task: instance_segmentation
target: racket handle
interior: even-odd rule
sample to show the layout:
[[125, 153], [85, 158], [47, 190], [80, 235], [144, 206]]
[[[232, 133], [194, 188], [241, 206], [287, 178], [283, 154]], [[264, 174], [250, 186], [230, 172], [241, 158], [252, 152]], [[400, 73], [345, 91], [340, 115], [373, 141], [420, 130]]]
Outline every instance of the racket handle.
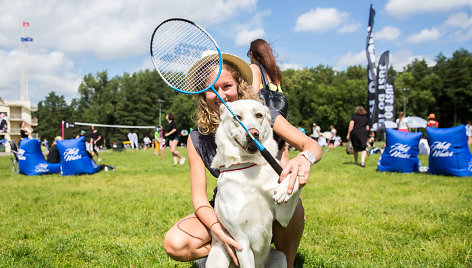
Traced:
[[270, 153], [267, 149], [264, 148], [264, 149], [260, 151], [262, 155], [268, 162], [277, 174], [280, 175], [283, 169], [282, 168], [272, 155]]

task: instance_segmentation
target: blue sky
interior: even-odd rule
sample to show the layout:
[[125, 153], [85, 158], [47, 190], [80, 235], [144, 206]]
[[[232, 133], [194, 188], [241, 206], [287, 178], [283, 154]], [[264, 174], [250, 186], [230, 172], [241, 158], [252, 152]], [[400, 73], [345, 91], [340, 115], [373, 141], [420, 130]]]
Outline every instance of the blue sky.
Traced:
[[[0, 0], [0, 97], [5, 100], [17, 100], [20, 96], [20, 76], [21, 36], [31, 36], [35, 41], [28, 43], [27, 52], [29, 96], [34, 105], [52, 91], [65, 96], [67, 100], [78, 97], [77, 88], [84, 75], [97, 73], [105, 70], [112, 76], [153, 68], [149, 54], [149, 41], [154, 28], [165, 19], [173, 17], [183, 17], [194, 21], [204, 27], [216, 40], [222, 51], [235, 54], [247, 60], [246, 54], [250, 41], [256, 38], [264, 38], [271, 44], [277, 56], [277, 60], [281, 69], [315, 67], [321, 64], [343, 71], [348, 65], [367, 65], [365, 51], [366, 33], [370, 3], [376, 11], [375, 23], [373, 27], [376, 61], [385, 50], [390, 50], [390, 63], [399, 71], [415, 58], [423, 58], [431, 65], [435, 64], [434, 59], [441, 52], [449, 58], [458, 48], [472, 49], [472, 0], [376, 0], [372, 1], [356, 0], [313, 0], [309, 1], [253, 0], [179, 0], [175, 1], [159, 0], [85, 0], [81, 1], [63, 0], [16, 0]], [[22, 21], [29, 22], [30, 27], [22, 27]]]

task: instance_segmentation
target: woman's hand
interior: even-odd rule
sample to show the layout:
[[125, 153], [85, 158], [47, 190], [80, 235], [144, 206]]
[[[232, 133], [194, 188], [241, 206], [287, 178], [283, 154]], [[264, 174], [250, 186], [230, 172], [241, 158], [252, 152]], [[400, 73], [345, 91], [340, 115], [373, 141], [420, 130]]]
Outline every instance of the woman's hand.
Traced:
[[213, 232], [213, 233], [217, 235], [219, 239], [223, 242], [228, 253], [231, 257], [234, 263], [239, 267], [239, 262], [237, 258], [236, 251], [235, 249], [241, 251], [242, 247], [229, 233], [219, 222], [215, 222], [210, 228]]
[[311, 168], [311, 162], [302, 155], [300, 154], [294, 158], [289, 161], [284, 168], [280, 176], [279, 181], [280, 182], [283, 180], [288, 178], [290, 180], [288, 188], [287, 193], [292, 193], [294, 185], [295, 185], [297, 176], [298, 176], [299, 187], [303, 187], [307, 183]]

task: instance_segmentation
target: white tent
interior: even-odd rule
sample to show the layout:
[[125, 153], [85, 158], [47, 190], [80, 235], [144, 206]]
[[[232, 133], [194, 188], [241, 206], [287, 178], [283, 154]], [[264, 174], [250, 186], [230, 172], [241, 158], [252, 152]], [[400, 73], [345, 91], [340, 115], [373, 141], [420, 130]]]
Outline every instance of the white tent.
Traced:
[[[384, 123], [386, 128], [397, 128], [397, 123], [390, 121], [385, 121]], [[378, 130], [377, 129], [377, 123], [374, 123], [371, 130], [374, 131]]]
[[425, 119], [415, 116], [409, 116], [405, 118], [407, 121], [409, 128], [426, 128], [427, 126], [427, 122]]

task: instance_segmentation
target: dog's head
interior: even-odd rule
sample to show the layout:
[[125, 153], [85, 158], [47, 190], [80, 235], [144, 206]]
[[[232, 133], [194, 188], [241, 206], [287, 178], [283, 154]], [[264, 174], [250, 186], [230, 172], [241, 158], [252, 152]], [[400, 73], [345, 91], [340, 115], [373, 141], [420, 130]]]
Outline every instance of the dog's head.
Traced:
[[[250, 163], [262, 164], [266, 163], [265, 159], [261, 155], [256, 145], [244, 129], [223, 104], [220, 107], [220, 123], [215, 135], [215, 139], [217, 147], [217, 153], [212, 163], [212, 167], [217, 168], [224, 166], [228, 167], [234, 164], [245, 163], [252, 162]], [[268, 108], [258, 101], [252, 100], [241, 100], [229, 103], [229, 107], [254, 137], [258, 139], [261, 144], [274, 156], [277, 152], [277, 146], [273, 136], [273, 131], [271, 125], [271, 116]]]

